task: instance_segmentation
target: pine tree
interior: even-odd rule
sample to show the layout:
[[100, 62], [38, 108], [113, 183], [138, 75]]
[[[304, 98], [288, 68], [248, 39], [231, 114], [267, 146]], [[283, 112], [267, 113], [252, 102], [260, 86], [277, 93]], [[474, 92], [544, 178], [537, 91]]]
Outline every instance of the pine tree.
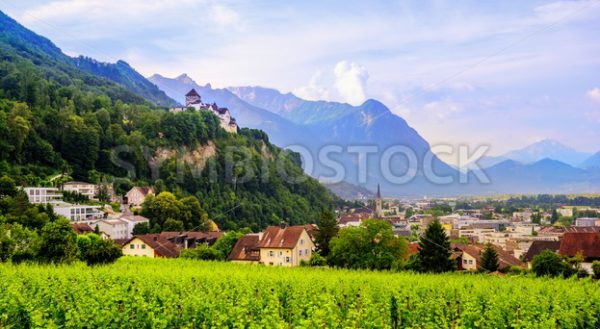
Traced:
[[450, 259], [451, 253], [449, 240], [443, 228], [438, 220], [436, 220], [429, 224], [425, 232], [419, 239], [419, 249], [418, 258], [419, 270], [422, 272], [430, 272], [439, 273], [454, 270], [456, 265], [453, 260]]
[[497, 271], [499, 266], [499, 262], [498, 255], [496, 251], [492, 246], [492, 245], [488, 243], [482, 254], [480, 268], [482, 271], [493, 272]]
[[319, 250], [321, 256], [326, 257], [329, 255], [330, 249], [329, 245], [332, 238], [336, 236], [338, 232], [337, 221], [333, 213], [329, 211], [325, 211], [321, 213], [321, 217], [318, 223], [318, 230], [316, 234], [316, 244]]

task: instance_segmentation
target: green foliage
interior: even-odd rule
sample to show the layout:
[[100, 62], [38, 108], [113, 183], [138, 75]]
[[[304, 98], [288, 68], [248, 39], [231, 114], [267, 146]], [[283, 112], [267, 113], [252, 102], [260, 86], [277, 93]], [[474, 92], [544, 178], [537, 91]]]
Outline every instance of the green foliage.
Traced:
[[424, 272], [430, 272], [437, 273], [455, 270], [456, 264], [450, 258], [451, 253], [449, 240], [443, 228], [437, 219], [429, 224], [425, 232], [419, 239], [419, 246], [418, 261], [419, 269], [414, 269]]
[[499, 267], [499, 263], [498, 254], [491, 244], [488, 243], [485, 248], [481, 256], [480, 265], [480, 270], [487, 272], [493, 272], [497, 271]]
[[532, 271], [538, 276], [546, 276], [555, 277], [563, 274], [567, 268], [566, 264], [562, 260], [559, 255], [549, 250], [545, 250], [534, 257], [532, 261]]
[[175, 232], [183, 232], [184, 230], [184, 225], [182, 221], [170, 218], [166, 220], [162, 226], [162, 230], [164, 231]]
[[592, 264], [592, 268], [595, 279], [600, 279], [600, 261], [594, 261]]
[[312, 267], [320, 267], [327, 266], [327, 260], [325, 257], [321, 256], [319, 252], [316, 251], [311, 254], [311, 257], [309, 261], [309, 265]]
[[69, 263], [73, 261], [77, 258], [78, 251], [77, 242], [77, 237], [68, 220], [62, 218], [52, 222], [48, 223], [41, 229], [41, 244], [39, 252], [39, 256], [41, 261], [53, 263]]
[[364, 220], [359, 227], [349, 227], [341, 229], [336, 237], [333, 238], [330, 243], [330, 253], [328, 257], [328, 263], [333, 266], [340, 267], [358, 269], [390, 269], [395, 261], [402, 258], [406, 255], [408, 248], [405, 240], [394, 235], [391, 226], [387, 221], [377, 220]]
[[149, 224], [145, 222], [143, 223], [139, 223], [134, 226], [132, 233], [134, 235], [141, 235], [150, 233], [151, 230]]
[[99, 235], [93, 234], [88, 234], [86, 235], [81, 235], [77, 237], [77, 244], [79, 251], [79, 255], [80, 259], [90, 265], [109, 264], [115, 262], [118, 258], [122, 256], [122, 248], [110, 240], [103, 240]]
[[244, 234], [249, 233], [249, 230], [243, 230], [239, 231], [230, 231], [223, 234], [214, 244], [211, 248], [219, 252], [223, 257], [222, 259], [226, 259], [229, 255], [237, 242]]
[[124, 257], [112, 265], [91, 268], [82, 264], [64, 266], [0, 264], [0, 322], [3, 328], [69, 328], [85, 326], [92, 328], [128, 327], [135, 328], [180, 328], [184, 327], [217, 328], [488, 328], [596, 328], [600, 326], [600, 292], [595, 281], [589, 280], [542, 279], [526, 276], [503, 277], [447, 273], [438, 275], [306, 268], [276, 268], [219, 262], [207, 262], [183, 259], [151, 259]]
[[330, 248], [330, 243], [331, 239], [337, 235], [338, 231], [337, 221], [334, 214], [329, 211], [324, 211], [321, 215], [320, 219], [317, 224], [319, 230], [316, 232], [315, 241], [316, 245], [319, 251], [319, 254], [325, 257], [329, 256]]
[[191, 259], [206, 260], [223, 260], [227, 257], [218, 250], [203, 244], [191, 249], [186, 249], [181, 252], [180, 257], [185, 258]]

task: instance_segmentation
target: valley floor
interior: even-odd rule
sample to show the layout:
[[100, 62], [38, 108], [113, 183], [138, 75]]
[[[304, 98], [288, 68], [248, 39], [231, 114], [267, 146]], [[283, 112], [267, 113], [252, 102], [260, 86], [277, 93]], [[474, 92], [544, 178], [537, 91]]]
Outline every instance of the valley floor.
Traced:
[[529, 277], [458, 274], [432, 275], [306, 268], [269, 268], [264, 266], [194, 261], [182, 259], [156, 260], [124, 257], [111, 266], [89, 267], [82, 264], [54, 266], [0, 264], [0, 328], [36, 327], [41, 328], [121, 327], [136, 328], [292, 328], [383, 328], [406, 327], [433, 328], [507, 328], [592, 328], [600, 326], [600, 285], [590, 279], [541, 279]]

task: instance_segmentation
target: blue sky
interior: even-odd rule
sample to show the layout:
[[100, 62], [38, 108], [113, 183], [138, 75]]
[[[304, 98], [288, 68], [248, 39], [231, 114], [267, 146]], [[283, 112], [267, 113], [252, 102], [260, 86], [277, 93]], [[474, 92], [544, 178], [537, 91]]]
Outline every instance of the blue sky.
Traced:
[[404, 118], [432, 144], [447, 143], [491, 146], [490, 154], [498, 154], [550, 137], [585, 152], [600, 151], [600, 0], [562, 1], [218, 1], [204, 0], [74, 0], [16, 1], [0, 0], [0, 9], [37, 33], [47, 36], [70, 55], [84, 54], [105, 61], [125, 60], [146, 76], [156, 73], [173, 77], [185, 72], [200, 83], [210, 82], [213, 86], [260, 85], [293, 92], [304, 98], [343, 101], [358, 104], [368, 98], [377, 98]]

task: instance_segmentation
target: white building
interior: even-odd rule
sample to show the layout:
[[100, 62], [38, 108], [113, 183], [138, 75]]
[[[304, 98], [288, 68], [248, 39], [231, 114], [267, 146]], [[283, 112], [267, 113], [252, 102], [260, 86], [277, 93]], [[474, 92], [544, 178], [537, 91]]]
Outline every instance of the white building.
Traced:
[[84, 182], [75, 181], [71, 181], [64, 184], [63, 187], [63, 191], [75, 192], [85, 196], [91, 200], [96, 199], [98, 192], [98, 185]]
[[145, 217], [137, 215], [131, 215], [133, 214], [129, 215], [124, 215], [119, 218], [121, 220], [127, 223], [127, 237], [125, 238], [131, 238], [133, 235], [133, 230], [136, 225], [145, 223], [149, 225], [149, 219]]
[[186, 111], [189, 108], [193, 108], [197, 111], [205, 110], [210, 111], [217, 116], [220, 120], [220, 126], [226, 131], [230, 133], [237, 133], [237, 129], [238, 127], [235, 118], [232, 117], [229, 110], [226, 108], [220, 108], [215, 104], [217, 103], [209, 104], [202, 102], [201, 97], [196, 91], [195, 89], [191, 89], [185, 96], [186, 98], [185, 107], [181, 108], [172, 108], [168, 111], [175, 113]]
[[50, 203], [57, 202], [62, 200], [62, 194], [58, 188], [50, 187], [26, 187], [22, 189], [27, 195], [30, 203]]
[[600, 219], [598, 218], [584, 217], [580, 218], [577, 218], [575, 221], [575, 226], [582, 227], [587, 227], [600, 226]]
[[84, 205], [75, 204], [71, 204], [63, 202], [59, 202], [54, 204], [54, 212], [68, 219], [72, 222], [81, 222], [90, 223], [94, 222], [103, 217], [103, 213], [100, 209], [100, 206]]
[[126, 194], [127, 203], [134, 206], [141, 206], [145, 199], [148, 195], [154, 195], [154, 189], [150, 187], [134, 187], [130, 190]]
[[110, 236], [110, 238], [114, 240], [121, 239], [127, 239], [131, 237], [130, 235], [129, 226], [128, 222], [120, 219], [108, 219], [104, 220], [100, 220], [95, 222], [92, 226], [94, 227], [97, 225], [100, 231], [105, 233]]

